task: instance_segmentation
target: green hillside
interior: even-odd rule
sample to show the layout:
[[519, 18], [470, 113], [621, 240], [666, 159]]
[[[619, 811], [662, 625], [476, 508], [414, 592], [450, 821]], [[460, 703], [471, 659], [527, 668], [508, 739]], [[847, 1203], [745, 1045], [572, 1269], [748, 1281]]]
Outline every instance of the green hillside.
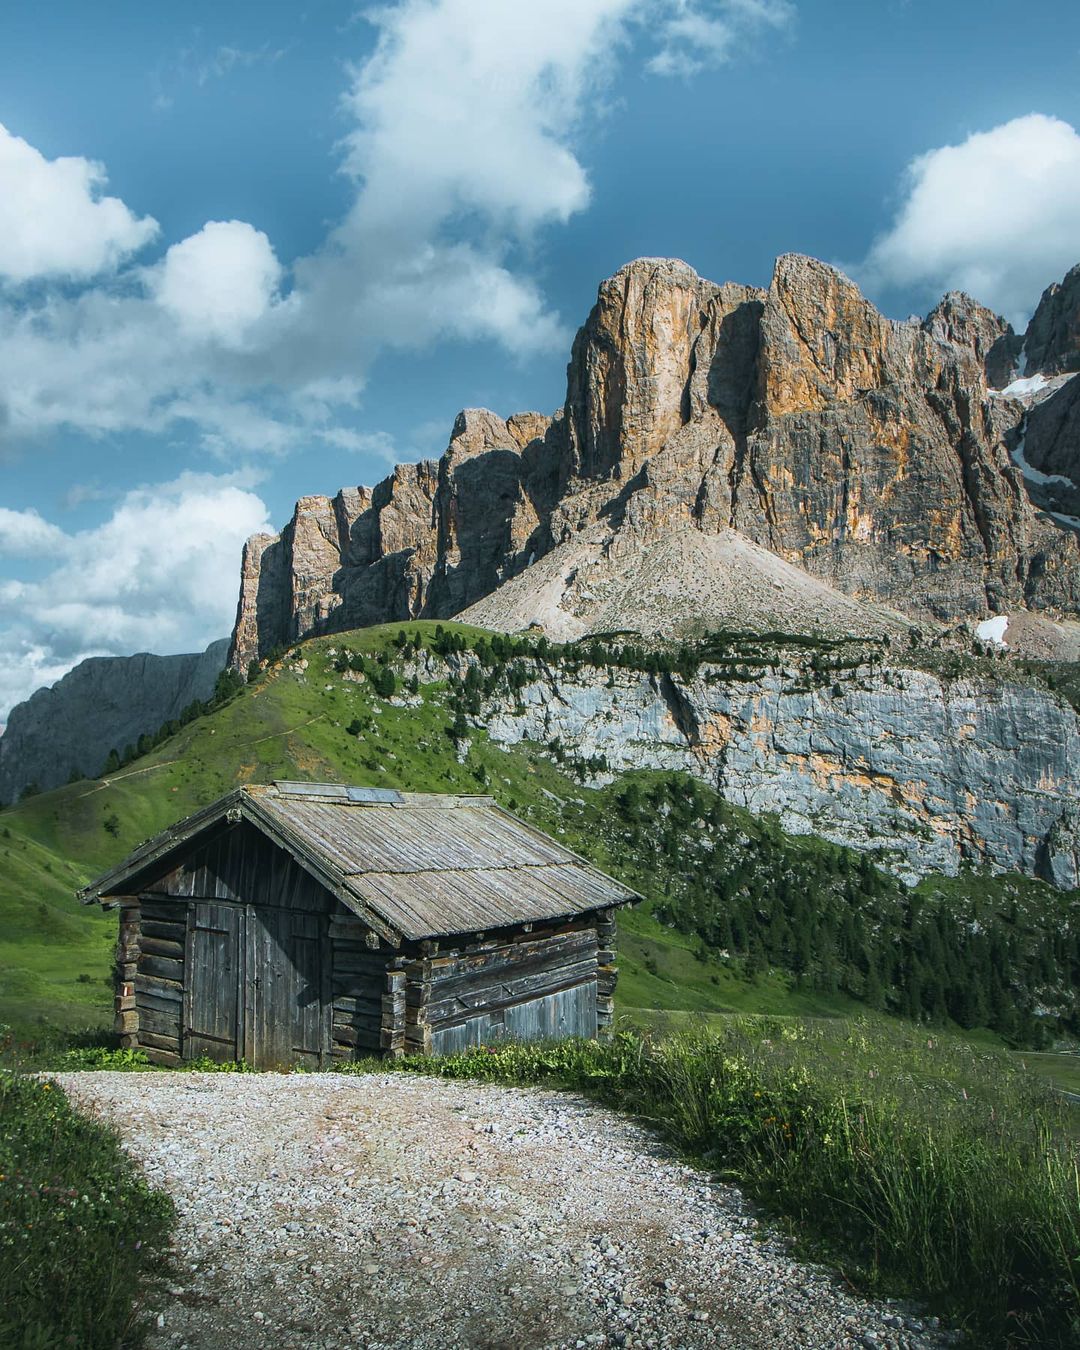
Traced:
[[[23, 1034], [54, 1026], [105, 1025], [109, 1018], [109, 966], [116, 919], [77, 905], [72, 892], [146, 838], [240, 783], [292, 778], [448, 792], [488, 792], [646, 894], [648, 902], [620, 919], [620, 1009], [833, 1015], [865, 1007], [975, 1027], [986, 1026], [1018, 1044], [1045, 1041], [1045, 1027], [1076, 1032], [1072, 991], [1080, 974], [1078, 899], [1024, 878], [933, 878], [911, 893], [860, 855], [812, 839], [787, 837], [773, 820], [755, 820], [697, 783], [673, 775], [633, 774], [599, 790], [586, 787], [587, 769], [557, 747], [499, 748], [468, 723], [480, 689], [517, 689], [534, 648], [459, 625], [417, 624], [372, 629], [306, 642], [218, 706], [166, 735], [155, 748], [99, 780], [77, 782], [0, 812], [0, 1020]], [[419, 645], [446, 653], [478, 648], [482, 663], [447, 683], [418, 685], [413, 658]], [[544, 650], [547, 660], [582, 660], [581, 654]], [[1055, 1014], [1035, 1021], [1036, 1006]]]

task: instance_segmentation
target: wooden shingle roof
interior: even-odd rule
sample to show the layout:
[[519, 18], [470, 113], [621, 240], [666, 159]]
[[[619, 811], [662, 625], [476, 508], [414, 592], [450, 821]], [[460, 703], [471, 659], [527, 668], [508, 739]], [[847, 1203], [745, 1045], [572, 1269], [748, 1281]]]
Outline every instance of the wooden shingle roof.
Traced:
[[280, 846], [348, 907], [391, 943], [497, 929], [538, 921], [562, 919], [640, 900], [640, 896], [540, 831], [499, 807], [491, 797], [408, 793], [335, 784], [279, 783], [241, 787], [138, 848], [123, 862], [79, 893], [86, 903], [131, 894], [201, 836], [245, 819]]

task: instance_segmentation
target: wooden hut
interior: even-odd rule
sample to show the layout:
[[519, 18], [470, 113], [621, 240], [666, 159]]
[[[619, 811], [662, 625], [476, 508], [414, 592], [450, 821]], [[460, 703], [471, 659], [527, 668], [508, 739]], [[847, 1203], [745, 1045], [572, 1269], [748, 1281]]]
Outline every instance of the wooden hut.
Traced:
[[204, 1055], [223, 1061], [241, 1058], [259, 1067], [325, 1063], [376, 1053], [443, 1053], [496, 1040], [597, 1035], [613, 1018], [615, 908], [641, 898], [487, 797], [420, 794], [328, 784], [279, 782], [240, 788], [141, 846], [118, 866], [79, 893], [82, 900], [120, 908], [116, 995], [117, 1027], [124, 1043], [167, 1065]]

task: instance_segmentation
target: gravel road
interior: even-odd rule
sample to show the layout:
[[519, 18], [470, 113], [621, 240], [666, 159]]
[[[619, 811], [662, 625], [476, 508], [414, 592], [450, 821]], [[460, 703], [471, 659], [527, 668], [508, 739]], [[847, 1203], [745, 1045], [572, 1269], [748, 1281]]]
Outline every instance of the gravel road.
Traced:
[[953, 1343], [948, 1333], [903, 1307], [862, 1302], [820, 1269], [794, 1262], [783, 1241], [765, 1234], [739, 1192], [681, 1164], [642, 1127], [567, 1094], [401, 1076], [88, 1073], [57, 1076], [72, 1100], [114, 1122], [151, 1183], [172, 1193], [179, 1215], [175, 1281], [150, 1305], [153, 1350], [264, 1350], [359, 1348], [366, 1350], [536, 1350], [558, 1347], [700, 1347], [930, 1350]]

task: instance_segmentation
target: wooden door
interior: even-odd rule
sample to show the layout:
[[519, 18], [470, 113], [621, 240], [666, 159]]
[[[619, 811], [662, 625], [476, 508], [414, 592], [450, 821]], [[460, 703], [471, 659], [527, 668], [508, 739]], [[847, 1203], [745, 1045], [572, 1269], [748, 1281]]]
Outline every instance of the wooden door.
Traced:
[[245, 976], [245, 1058], [259, 1067], [287, 1067], [298, 1063], [321, 1064], [329, 1049], [329, 1021], [327, 921], [324, 915], [288, 910], [248, 906]]
[[233, 1061], [241, 1055], [241, 1040], [239, 1020], [242, 941], [245, 914], [237, 905], [198, 901], [190, 904], [187, 934], [184, 1031], [182, 1051], [184, 1058], [196, 1058], [204, 1055], [221, 1062]]

